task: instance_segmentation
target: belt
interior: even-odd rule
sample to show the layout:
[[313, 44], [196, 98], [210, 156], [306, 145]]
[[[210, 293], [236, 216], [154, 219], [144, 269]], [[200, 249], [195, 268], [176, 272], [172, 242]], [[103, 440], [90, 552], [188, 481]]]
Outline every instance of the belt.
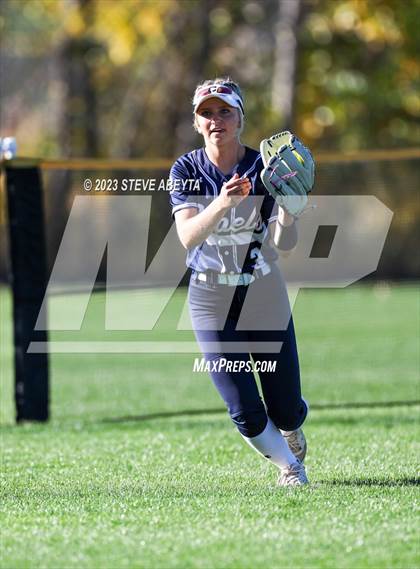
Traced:
[[214, 271], [200, 272], [193, 271], [193, 278], [198, 281], [213, 285], [216, 284], [231, 286], [247, 286], [253, 282], [258, 278], [267, 275], [271, 272], [271, 268], [267, 265], [262, 269], [255, 269], [253, 273], [242, 273], [238, 274], [232, 273], [218, 273]]

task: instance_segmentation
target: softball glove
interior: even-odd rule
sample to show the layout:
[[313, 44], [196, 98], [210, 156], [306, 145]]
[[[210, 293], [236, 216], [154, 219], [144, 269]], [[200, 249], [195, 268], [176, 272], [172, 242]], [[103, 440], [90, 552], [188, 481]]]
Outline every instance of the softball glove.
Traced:
[[315, 163], [309, 150], [292, 134], [287, 130], [262, 141], [260, 145], [260, 151], [264, 166], [260, 176], [265, 187], [280, 206], [293, 216], [299, 217], [307, 207], [308, 199], [307, 195], [313, 189], [314, 180]]

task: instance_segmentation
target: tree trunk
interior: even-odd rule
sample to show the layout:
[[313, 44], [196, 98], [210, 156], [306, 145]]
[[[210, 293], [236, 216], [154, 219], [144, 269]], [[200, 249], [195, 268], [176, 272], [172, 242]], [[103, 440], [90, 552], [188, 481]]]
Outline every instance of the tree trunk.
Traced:
[[[98, 157], [100, 147], [98, 130], [97, 101], [95, 82], [95, 56], [103, 49], [102, 45], [89, 37], [89, 28], [93, 24], [94, 14], [94, 4], [92, 0], [73, 0], [80, 12], [86, 31], [81, 37], [64, 37], [56, 50], [56, 59], [55, 66], [57, 77], [62, 86], [61, 115], [59, 125], [58, 139], [60, 144], [60, 157], [66, 158], [79, 157]], [[71, 203], [72, 184], [75, 174], [69, 171], [57, 171], [52, 174], [50, 181], [53, 190], [49, 196], [47, 212], [50, 228], [51, 244], [49, 248], [50, 262], [54, 259], [66, 224]]]
[[280, 130], [285, 128], [292, 129], [293, 120], [295, 95], [295, 78], [296, 74], [298, 49], [297, 34], [302, 8], [302, 0], [278, 0], [278, 20], [274, 27], [275, 37], [275, 53], [273, 69], [272, 92], [272, 106], [281, 116], [281, 125]]

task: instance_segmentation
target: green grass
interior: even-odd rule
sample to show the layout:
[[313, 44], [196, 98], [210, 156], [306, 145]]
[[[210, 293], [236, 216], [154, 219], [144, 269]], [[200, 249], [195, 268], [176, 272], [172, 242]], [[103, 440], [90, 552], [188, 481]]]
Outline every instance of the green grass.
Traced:
[[[53, 420], [47, 425], [13, 426], [10, 317], [10, 299], [4, 291], [0, 294], [2, 402], [1, 544], [0, 563], [1, 568], [136, 567], [266, 568], [270, 567], [347, 568], [410, 568], [420, 566], [417, 523], [418, 487], [418, 407], [312, 411], [304, 429], [310, 444], [307, 461], [311, 486], [295, 491], [275, 487], [275, 469], [256, 455], [245, 445], [225, 414], [109, 423], [106, 419], [157, 412], [220, 407], [220, 402], [205, 374], [193, 374], [190, 355], [51, 355]], [[313, 403], [418, 400], [418, 294], [413, 285], [302, 291], [295, 312], [305, 396]], [[55, 332], [54, 339], [116, 339], [143, 338], [142, 333], [101, 332], [104, 296], [93, 296], [81, 333]], [[157, 338], [168, 338], [173, 317], [183, 300], [180, 292], [154, 332]], [[54, 298], [55, 310], [69, 310], [69, 299]]]

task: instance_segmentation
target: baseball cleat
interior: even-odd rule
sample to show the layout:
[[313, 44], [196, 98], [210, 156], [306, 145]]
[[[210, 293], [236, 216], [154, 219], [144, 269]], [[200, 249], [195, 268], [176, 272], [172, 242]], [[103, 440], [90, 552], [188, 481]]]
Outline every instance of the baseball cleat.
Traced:
[[301, 462], [298, 461], [280, 470], [278, 481], [278, 486], [301, 486], [309, 483], [304, 466]]
[[291, 431], [285, 431], [281, 430], [281, 432], [288, 445], [290, 450], [296, 458], [302, 463], [305, 458], [307, 450], [307, 443], [302, 429], [298, 428], [297, 430]]

